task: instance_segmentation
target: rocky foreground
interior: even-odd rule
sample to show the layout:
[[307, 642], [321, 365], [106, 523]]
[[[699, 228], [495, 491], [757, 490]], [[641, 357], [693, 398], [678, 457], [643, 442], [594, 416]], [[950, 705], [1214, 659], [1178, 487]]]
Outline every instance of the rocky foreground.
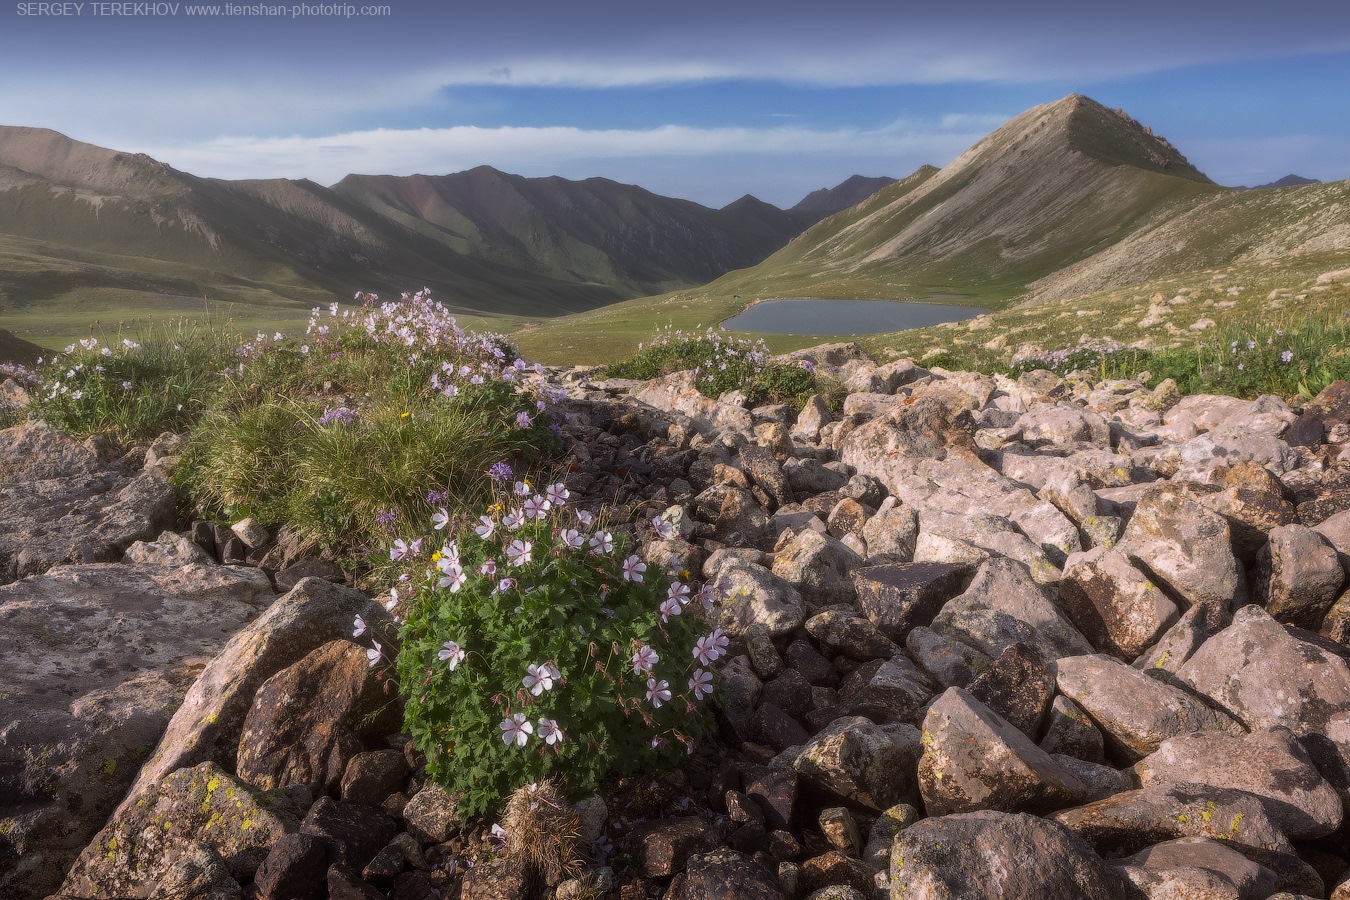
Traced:
[[722, 746], [706, 747], [688, 767], [578, 803], [573, 824], [598, 859], [573, 878], [532, 869], [513, 851], [488, 857], [481, 823], [463, 823], [400, 734], [397, 700], [350, 635], [355, 614], [386, 635], [392, 625], [380, 602], [344, 585], [336, 566], [299, 556], [286, 536], [198, 523], [180, 533], [167, 473], [178, 443], [172, 435], [115, 460], [98, 442], [75, 443], [35, 422], [0, 434], [0, 652], [8, 670], [0, 701], [0, 896], [79, 898], [655, 898], [1350, 898], [1350, 844], [1343, 816], [1350, 790], [1350, 384], [1339, 381], [1299, 412], [1275, 397], [1247, 401], [1033, 372], [1017, 380], [869, 362], [849, 344], [802, 352], [849, 385], [841, 414], [816, 397], [801, 410], [700, 397], [686, 372], [647, 383], [598, 381], [585, 369], [548, 373], [570, 395], [566, 484], [580, 500], [628, 508], [650, 563], [698, 572], [721, 587], [720, 625], [734, 640], [721, 695]]

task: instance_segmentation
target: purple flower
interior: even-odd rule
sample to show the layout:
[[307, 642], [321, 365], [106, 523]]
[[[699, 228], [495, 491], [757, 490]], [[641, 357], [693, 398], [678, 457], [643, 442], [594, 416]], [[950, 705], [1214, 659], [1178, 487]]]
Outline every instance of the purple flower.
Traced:
[[446, 641], [438, 653], [438, 658], [442, 661], [447, 661], [449, 670], [453, 671], [459, 663], [465, 659], [466, 651], [453, 641]]
[[513, 471], [511, 466], [503, 460], [494, 464], [488, 469], [487, 473], [492, 480], [497, 482], [501, 482], [509, 480], [513, 477]]
[[650, 677], [647, 681], [647, 688], [646, 695], [648, 699], [652, 704], [654, 708], [660, 708], [663, 704], [671, 699], [671, 694], [668, 683], [663, 680], [658, 680]]
[[659, 656], [655, 650], [648, 645], [644, 645], [634, 654], [631, 661], [634, 675], [638, 675], [651, 672], [653, 667], [659, 660]]
[[1286, 350], [1281, 353], [1281, 359], [1285, 364], [1292, 362], [1294, 356], [1293, 352], [1289, 350]]
[[695, 670], [692, 677], [688, 681], [689, 688], [693, 691], [697, 700], [702, 700], [713, 693], [713, 675], [709, 672], [701, 668]]
[[523, 713], [516, 713], [511, 717], [502, 721], [499, 726], [501, 730], [504, 743], [508, 745], [515, 742], [518, 747], [524, 747], [528, 740], [529, 735], [533, 732], [533, 727]]

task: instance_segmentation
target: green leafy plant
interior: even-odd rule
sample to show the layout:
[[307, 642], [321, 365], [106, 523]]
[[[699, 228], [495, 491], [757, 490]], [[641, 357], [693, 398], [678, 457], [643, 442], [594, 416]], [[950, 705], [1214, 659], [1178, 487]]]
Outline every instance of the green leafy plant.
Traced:
[[725, 651], [726, 639], [705, 620], [712, 595], [648, 569], [630, 550], [624, 537], [594, 525], [588, 513], [567, 506], [567, 491], [558, 483], [539, 493], [520, 481], [513, 494], [501, 494], [485, 515], [475, 520], [440, 511], [432, 522], [446, 534], [395, 542], [391, 554], [410, 565], [409, 580], [396, 589], [403, 622], [396, 670], [406, 701], [406, 727], [428, 759], [429, 776], [459, 796], [459, 809], [470, 815], [496, 808], [515, 788], [552, 776], [573, 796], [589, 791], [609, 776], [665, 766], [686, 755], [711, 723], [703, 700], [712, 693], [711, 664]]

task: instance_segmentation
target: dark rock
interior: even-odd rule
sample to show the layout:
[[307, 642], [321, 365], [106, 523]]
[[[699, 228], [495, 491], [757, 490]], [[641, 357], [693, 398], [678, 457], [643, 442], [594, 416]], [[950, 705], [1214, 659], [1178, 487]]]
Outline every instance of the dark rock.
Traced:
[[302, 833], [314, 835], [324, 844], [330, 863], [345, 865], [360, 872], [393, 837], [399, 831], [394, 821], [373, 807], [335, 801], [322, 796], [310, 809], [300, 829]]
[[254, 883], [259, 893], [259, 900], [302, 900], [324, 883], [328, 866], [326, 848], [316, 836], [296, 832], [283, 835], [276, 841], [255, 874]]
[[669, 877], [684, 870], [691, 854], [710, 849], [710, 823], [701, 817], [691, 816], [668, 820], [659, 820], [636, 825], [628, 835], [635, 864], [640, 875], [647, 878]]
[[1012, 643], [968, 686], [969, 693], [993, 712], [1021, 731], [1034, 742], [1039, 736], [1042, 722], [1055, 692], [1055, 677], [1039, 656], [1024, 644]]
[[912, 628], [919, 625], [928, 625], [946, 602], [966, 589], [973, 571], [968, 565], [930, 562], [867, 567], [856, 571], [853, 576], [859, 608], [882, 633], [896, 641], [903, 641]]
[[783, 769], [771, 769], [760, 767], [746, 773], [745, 794], [758, 805], [762, 811], [766, 824], [773, 829], [786, 829], [792, 827], [796, 814], [799, 792], [799, 777], [795, 771]]
[[923, 754], [917, 766], [918, 785], [929, 815], [942, 815], [988, 809], [1042, 813], [1079, 803], [1087, 796], [1087, 786], [1022, 733], [990, 711], [961, 688], [951, 687], [928, 709], [923, 728]]
[[402, 814], [406, 821], [409, 833], [424, 843], [439, 843], [450, 839], [461, 827], [454, 797], [438, 784], [429, 783], [416, 793], [403, 809]]
[[707, 854], [690, 857], [682, 889], [670, 900], [724, 900], [735, 897], [739, 900], [786, 900], [772, 875], [764, 868], [743, 854], [724, 848]]
[[746, 445], [741, 447], [739, 452], [742, 464], [755, 485], [761, 488], [771, 501], [770, 511], [794, 501], [792, 489], [770, 450], [754, 445]]
[[837, 851], [830, 852], [805, 860], [801, 865], [799, 887], [804, 891], [815, 891], [831, 885], [847, 885], [860, 892], [871, 893], [875, 890], [871, 869], [859, 859], [853, 858]]
[[395, 731], [401, 722], [401, 704], [388, 682], [378, 677], [380, 669], [369, 667], [365, 649], [347, 640], [330, 642], [272, 677], [260, 687], [244, 724], [236, 767], [240, 777], [262, 790], [303, 783], [318, 795], [337, 787], [351, 758], [364, 749], [364, 738], [372, 738]]
[[328, 869], [326, 881], [329, 900], [386, 900], [385, 895], [361, 879], [357, 873], [346, 865], [336, 864]]
[[341, 780], [341, 796], [344, 801], [379, 807], [392, 794], [400, 790], [406, 782], [410, 770], [402, 752], [390, 749], [356, 754], [348, 763]]
[[521, 862], [511, 856], [498, 856], [465, 871], [461, 884], [461, 900], [525, 900], [533, 896], [531, 882]]
[[764, 704], [773, 704], [792, 717], [800, 717], [806, 714], [813, 706], [812, 685], [795, 669], [784, 669], [777, 677], [765, 682], [760, 697], [760, 702]]
[[751, 733], [780, 752], [790, 746], [805, 744], [811, 738], [802, 725], [785, 711], [771, 703], [761, 703], [752, 717], [750, 723]]
[[791, 642], [787, 648], [785, 656], [788, 666], [796, 671], [813, 686], [834, 687], [839, 683], [838, 673], [826, 658], [808, 641], [799, 639]]
[[879, 726], [863, 717], [846, 717], [838, 720], [812, 738], [794, 762], [794, 769], [816, 789], [834, 800], [878, 812], [900, 802], [914, 802], [918, 796], [913, 772], [920, 752], [917, 728], [900, 725]]
[[1104, 758], [1104, 742], [1102, 734], [1082, 708], [1066, 697], [1058, 695], [1053, 700], [1044, 736], [1039, 745], [1048, 753], [1066, 755], [1088, 762], [1101, 763]]

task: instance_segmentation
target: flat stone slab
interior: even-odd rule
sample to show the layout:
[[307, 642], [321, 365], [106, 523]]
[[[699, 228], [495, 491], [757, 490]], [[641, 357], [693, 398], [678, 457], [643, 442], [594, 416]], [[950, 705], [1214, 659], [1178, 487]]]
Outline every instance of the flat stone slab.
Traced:
[[276, 596], [265, 574], [256, 569], [195, 564], [162, 567], [106, 563], [62, 567], [0, 587], [0, 656], [7, 672], [0, 700], [0, 831], [17, 852], [17, 860], [0, 860], [0, 897], [40, 898], [58, 886], [65, 869], [106, 819], [154, 748], [196, 676], [234, 632], [259, 615]]

